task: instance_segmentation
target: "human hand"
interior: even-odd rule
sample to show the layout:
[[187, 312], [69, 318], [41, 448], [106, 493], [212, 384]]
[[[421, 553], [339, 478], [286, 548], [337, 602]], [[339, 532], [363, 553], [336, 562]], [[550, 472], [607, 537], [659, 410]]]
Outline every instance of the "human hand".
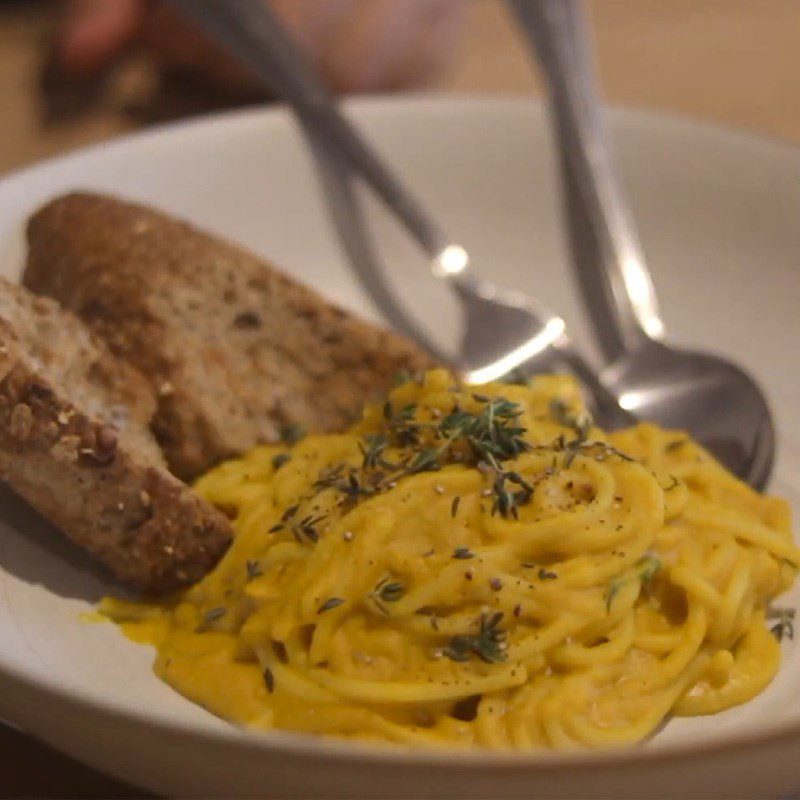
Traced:
[[[279, 0], [253, 0], [268, 2], [292, 35], [305, 48], [325, 82], [336, 92], [362, 92], [394, 90], [422, 86], [433, 78], [450, 62], [466, 6], [463, 0]], [[250, 74], [231, 59], [168, 3], [145, 0], [65, 0], [64, 14], [56, 40], [54, 62], [71, 78], [90, 78], [100, 73], [134, 42], [143, 45], [160, 66], [195, 70], [218, 88], [240, 91], [252, 89], [257, 83]]]

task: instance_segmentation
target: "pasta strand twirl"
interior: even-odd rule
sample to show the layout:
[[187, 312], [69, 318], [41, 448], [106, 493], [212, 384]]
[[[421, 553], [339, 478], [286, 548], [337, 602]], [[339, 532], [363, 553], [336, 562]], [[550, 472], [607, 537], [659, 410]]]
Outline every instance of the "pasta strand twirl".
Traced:
[[292, 446], [264, 446], [207, 474], [196, 487], [202, 495], [235, 514], [236, 540], [213, 572], [182, 595], [162, 604], [104, 600], [101, 609], [138, 641], [149, 641], [158, 648], [156, 672], [179, 691], [221, 716], [257, 729], [277, 728], [410, 745], [509, 748], [611, 747], [643, 739], [672, 715], [709, 714], [750, 700], [767, 686], [779, 666], [780, 649], [766, 617], [771, 600], [792, 584], [800, 561], [784, 502], [761, 496], [733, 477], [687, 436], [646, 424], [608, 435], [590, 425], [573, 380], [544, 375], [525, 385], [490, 384], [475, 391], [461, 386], [446, 371], [434, 371], [398, 386], [384, 404], [368, 408], [359, 422], [346, 434], [310, 436]]

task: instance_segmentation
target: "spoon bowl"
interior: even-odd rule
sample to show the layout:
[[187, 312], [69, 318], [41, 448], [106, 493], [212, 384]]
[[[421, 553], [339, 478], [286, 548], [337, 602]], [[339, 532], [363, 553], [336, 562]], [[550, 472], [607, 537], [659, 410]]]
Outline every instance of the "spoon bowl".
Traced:
[[607, 365], [600, 379], [626, 412], [668, 428], [684, 430], [708, 449], [729, 470], [758, 490], [764, 489], [773, 467], [775, 439], [772, 417], [766, 399], [755, 381], [742, 369], [719, 355], [678, 348], [663, 342], [664, 329], [651, 276], [611, 156], [602, 106], [596, 89], [582, 0], [507, 0], [545, 73], [562, 169], [566, 219], [573, 267], [586, 310]]
[[663, 427], [685, 431], [704, 446], [733, 473], [759, 490], [765, 487], [773, 466], [775, 436], [771, 413], [763, 394], [751, 377], [736, 365], [716, 355], [671, 347], [653, 340], [620, 357], [601, 373], [602, 381], [618, 399], [621, 406], [639, 418], [657, 423]]

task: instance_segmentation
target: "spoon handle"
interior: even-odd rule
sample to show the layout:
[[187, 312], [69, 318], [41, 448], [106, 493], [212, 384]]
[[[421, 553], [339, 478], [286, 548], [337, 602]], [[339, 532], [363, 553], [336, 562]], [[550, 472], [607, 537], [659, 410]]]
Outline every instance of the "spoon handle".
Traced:
[[506, 0], [539, 61], [549, 87], [550, 101], [563, 173], [569, 237], [578, 285], [603, 354], [609, 362], [647, 343], [648, 338], [661, 339], [663, 328], [653, 285], [626, 201], [617, 178], [611, 156], [602, 107], [596, 90], [581, 0]]
[[294, 45], [281, 23], [267, 3], [250, 0], [170, 0], [179, 8], [240, 59], [268, 86], [290, 104], [308, 130], [312, 130], [316, 139], [330, 142], [355, 172], [361, 176], [402, 223], [431, 259], [440, 255], [449, 242], [434, 220], [365, 142], [357, 130], [336, 107], [335, 101], [319, 79], [299, 48]]

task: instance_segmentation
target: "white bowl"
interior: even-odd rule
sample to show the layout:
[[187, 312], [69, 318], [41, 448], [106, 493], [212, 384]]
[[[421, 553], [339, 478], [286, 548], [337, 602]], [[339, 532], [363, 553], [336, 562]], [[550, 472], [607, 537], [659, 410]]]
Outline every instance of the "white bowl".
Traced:
[[[713, 717], [673, 721], [647, 745], [616, 752], [461, 754], [372, 749], [281, 733], [258, 736], [242, 733], [182, 698], [151, 675], [152, 651], [126, 641], [112, 625], [82, 622], [81, 613], [112, 587], [96, 575], [89, 562], [20, 502], [3, 492], [4, 522], [0, 535], [0, 715], [69, 754], [135, 784], [173, 795], [234, 796], [551, 796], [771, 796], [800, 791], [800, 697], [794, 676], [800, 673], [800, 648], [786, 643], [782, 673], [762, 696], [746, 705]], [[800, 501], [800, 375], [796, 348], [800, 339], [800, 152], [783, 144], [650, 114], [616, 110], [612, 120], [621, 163], [670, 331], [678, 341], [728, 354], [749, 369], [765, 386], [777, 416], [781, 447], [773, 490]], [[51, 196], [78, 187], [107, 191], [154, 204], [248, 245], [331, 297], [373, 318], [378, 318], [338, 249], [301, 136], [282, 109], [225, 115], [144, 133], [41, 165], [0, 181], [0, 264], [5, 274], [18, 275], [24, 256], [22, 229], [27, 214]], [[555, 167], [542, 108], [529, 100], [420, 98], [360, 101], [349, 104], [350, 112], [487, 273], [499, 282], [527, 291], [563, 313], [580, 344], [592, 349], [570, 281], [559, 225]], [[380, 209], [369, 205], [394, 282], [443, 341], [453, 341], [457, 322], [448, 297], [427, 273], [417, 253]]]

